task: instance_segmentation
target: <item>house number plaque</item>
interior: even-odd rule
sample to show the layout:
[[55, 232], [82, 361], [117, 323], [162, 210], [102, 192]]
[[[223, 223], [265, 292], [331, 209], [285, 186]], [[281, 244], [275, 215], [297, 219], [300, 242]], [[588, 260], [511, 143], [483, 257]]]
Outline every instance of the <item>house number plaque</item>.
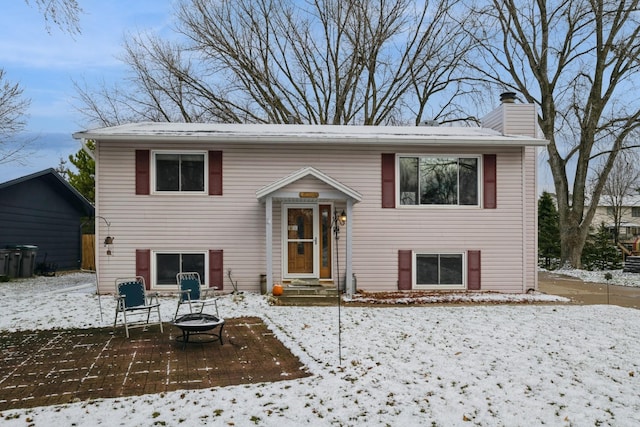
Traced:
[[319, 197], [319, 193], [317, 192], [300, 192], [299, 195], [300, 198], [317, 198]]

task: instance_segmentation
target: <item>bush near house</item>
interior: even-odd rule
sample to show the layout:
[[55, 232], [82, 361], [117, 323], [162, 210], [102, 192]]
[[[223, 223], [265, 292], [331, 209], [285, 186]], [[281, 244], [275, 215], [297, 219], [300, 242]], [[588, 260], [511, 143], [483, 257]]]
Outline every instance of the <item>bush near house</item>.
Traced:
[[621, 255], [612, 241], [610, 233], [603, 222], [595, 233], [590, 235], [585, 245], [582, 255], [582, 260], [583, 268], [587, 270], [614, 270], [622, 268]]

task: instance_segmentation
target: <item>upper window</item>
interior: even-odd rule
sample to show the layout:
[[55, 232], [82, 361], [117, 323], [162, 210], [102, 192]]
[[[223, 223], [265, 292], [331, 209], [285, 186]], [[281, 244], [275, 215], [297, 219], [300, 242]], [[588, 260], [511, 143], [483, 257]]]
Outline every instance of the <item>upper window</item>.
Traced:
[[462, 253], [414, 253], [414, 267], [413, 271], [415, 272], [414, 283], [417, 288], [430, 288], [434, 289], [441, 288], [453, 289], [458, 288], [464, 288], [464, 258]]
[[632, 217], [640, 217], [640, 207], [632, 207]]
[[399, 156], [399, 185], [400, 205], [454, 205], [479, 206], [479, 157], [467, 157]]
[[205, 192], [205, 153], [166, 153], [158, 152], [154, 153], [155, 175], [155, 192]]
[[206, 269], [205, 260], [206, 258], [205, 253], [176, 253], [156, 252], [154, 261], [155, 265], [155, 274], [154, 281], [156, 285], [168, 285], [177, 286], [176, 274], [183, 272], [198, 272], [201, 278], [203, 285], [206, 281], [205, 273]]

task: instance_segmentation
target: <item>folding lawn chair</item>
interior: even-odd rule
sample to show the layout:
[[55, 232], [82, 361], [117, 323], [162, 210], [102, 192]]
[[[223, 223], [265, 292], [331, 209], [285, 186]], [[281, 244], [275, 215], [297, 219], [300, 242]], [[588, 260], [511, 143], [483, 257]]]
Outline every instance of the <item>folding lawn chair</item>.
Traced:
[[218, 298], [217, 293], [217, 288], [211, 288], [201, 289], [200, 275], [196, 272], [185, 272], [178, 273], [176, 277], [179, 290], [179, 294], [178, 303], [175, 315], [174, 320], [178, 317], [178, 313], [182, 304], [188, 304], [190, 313], [202, 313], [205, 307], [210, 305], [214, 305], [216, 310], [216, 316], [219, 318], [217, 302]]
[[[116, 313], [114, 324], [114, 329], [118, 320], [119, 313], [122, 313], [127, 339], [129, 336], [129, 329], [139, 327], [146, 327], [149, 325], [159, 325], [162, 334], [163, 328], [160, 310], [160, 306], [157, 293], [147, 295], [144, 280], [140, 275], [133, 278], [121, 278], [115, 280], [117, 296]], [[154, 311], [154, 318], [157, 313], [157, 321], [151, 322], [151, 311]], [[138, 317], [135, 321], [131, 316], [135, 315], [147, 316], [143, 318]]]

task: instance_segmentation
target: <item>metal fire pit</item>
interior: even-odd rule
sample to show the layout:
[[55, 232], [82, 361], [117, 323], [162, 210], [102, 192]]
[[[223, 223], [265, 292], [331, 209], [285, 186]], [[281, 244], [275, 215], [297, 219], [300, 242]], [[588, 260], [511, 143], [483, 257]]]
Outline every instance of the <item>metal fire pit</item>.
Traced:
[[[176, 341], [183, 343], [183, 350], [187, 343], [206, 343], [218, 341], [223, 345], [222, 332], [225, 323], [224, 319], [219, 318], [213, 315], [202, 313], [191, 313], [176, 318], [171, 324], [181, 329], [182, 335], [176, 337]], [[196, 340], [190, 340], [194, 337], [198, 337]]]

